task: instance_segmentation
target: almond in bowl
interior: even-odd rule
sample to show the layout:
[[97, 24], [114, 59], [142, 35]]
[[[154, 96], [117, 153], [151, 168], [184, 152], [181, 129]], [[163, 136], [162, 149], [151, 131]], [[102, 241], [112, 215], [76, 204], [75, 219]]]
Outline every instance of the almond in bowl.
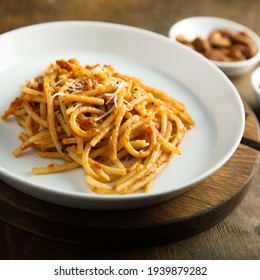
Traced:
[[169, 32], [169, 36], [176, 41], [189, 47], [201, 54], [211, 61], [224, 72], [227, 76], [232, 77], [244, 74], [253, 69], [260, 59], [260, 40], [258, 35], [250, 29], [238, 23], [226, 19], [211, 17], [193, 17], [191, 18], [183, 19], [172, 26]]
[[214, 29], [209, 35], [207, 39], [201, 36], [196, 37], [194, 40], [189, 41], [185, 36], [181, 34], [176, 36], [176, 40], [181, 43], [186, 45], [192, 48], [206, 57], [211, 60], [222, 61], [240, 61], [249, 59], [253, 57], [257, 54], [258, 48], [255, 42], [246, 33], [242, 32], [234, 32], [224, 29]]

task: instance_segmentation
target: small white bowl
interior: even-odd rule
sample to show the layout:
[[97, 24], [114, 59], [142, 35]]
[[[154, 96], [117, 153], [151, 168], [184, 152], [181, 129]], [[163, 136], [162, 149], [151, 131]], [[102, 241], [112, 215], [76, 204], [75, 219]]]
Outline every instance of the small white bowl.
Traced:
[[257, 68], [252, 72], [251, 77], [251, 83], [254, 90], [256, 94], [257, 98], [260, 104], [260, 67], [259, 67]]
[[249, 59], [241, 61], [232, 62], [228, 62], [211, 60], [214, 64], [220, 68], [227, 76], [232, 77], [238, 76], [246, 73], [253, 69], [255, 65], [259, 62], [260, 58], [260, 39], [258, 35], [253, 31], [245, 26], [241, 24], [225, 19], [213, 17], [206, 17], [193, 17], [184, 19], [176, 23], [170, 28], [169, 33], [169, 38], [176, 40], [176, 36], [181, 34], [185, 36], [188, 40], [192, 40], [199, 36], [207, 38], [211, 31], [215, 29], [224, 29], [229, 30], [233, 32], [245, 32], [254, 41], [258, 48], [256, 55]]

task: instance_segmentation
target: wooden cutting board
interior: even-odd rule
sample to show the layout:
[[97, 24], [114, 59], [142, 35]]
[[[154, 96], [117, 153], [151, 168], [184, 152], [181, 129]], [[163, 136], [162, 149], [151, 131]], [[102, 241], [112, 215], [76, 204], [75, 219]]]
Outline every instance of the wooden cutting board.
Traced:
[[246, 126], [242, 140], [238, 148], [232, 157], [221, 169], [186, 193], [171, 200], [154, 206], [134, 210], [114, 211], [94, 211], [74, 209], [55, 205], [33, 198], [14, 189], [0, 180], [0, 220], [38, 236], [70, 244], [74, 244], [97, 248], [128, 248], [162, 244], [179, 240], [196, 234], [214, 225], [225, 217], [239, 204], [249, 185], [250, 180], [254, 175], [259, 159], [259, 152], [256, 148], [256, 143], [260, 141], [259, 126], [257, 119], [246, 103]]

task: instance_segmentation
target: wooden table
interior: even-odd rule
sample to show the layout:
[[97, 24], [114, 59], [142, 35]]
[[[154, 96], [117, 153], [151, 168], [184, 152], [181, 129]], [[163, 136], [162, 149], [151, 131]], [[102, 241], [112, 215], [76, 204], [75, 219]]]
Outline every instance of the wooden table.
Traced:
[[[18, 228], [11, 224], [15, 223], [0, 220], [0, 258], [5, 259], [260, 259], [260, 205], [259, 201], [260, 193], [260, 170], [256, 163], [249, 177], [243, 192], [234, 205], [235, 209], [226, 217], [208, 229], [191, 237], [186, 238], [182, 240], [155, 246], [151, 244], [147, 247], [141, 247], [129, 249], [99, 249], [62, 242], [40, 236]], [[222, 1], [199, 0], [195, 1], [181, 0], [148, 0], [138, 1], [132, 0], [126, 1], [106, 0], [74, 0], [70, 1], [58, 0], [36, 0], [18, 1], [12, 0], [6, 1], [0, 0], [0, 33], [27, 25], [41, 22], [61, 20], [95, 20], [120, 23], [140, 27], [166, 35], [171, 25], [182, 18], [201, 15], [225, 17], [239, 22], [253, 29], [256, 33], [260, 34], [259, 16], [260, 10], [260, 2], [256, 0], [249, 1], [243, 0], [232, 1], [232, 7], [229, 1]], [[259, 142], [259, 127], [253, 111], [259, 116], [259, 107], [249, 82], [250, 73], [245, 76], [231, 79], [244, 100], [246, 109], [250, 117], [248, 121], [246, 135]], [[258, 158], [259, 154], [255, 149], [248, 147], [248, 143], [240, 145], [239, 152], [243, 151], [244, 158]], [[4, 188], [4, 184], [0, 180], [0, 186]]]

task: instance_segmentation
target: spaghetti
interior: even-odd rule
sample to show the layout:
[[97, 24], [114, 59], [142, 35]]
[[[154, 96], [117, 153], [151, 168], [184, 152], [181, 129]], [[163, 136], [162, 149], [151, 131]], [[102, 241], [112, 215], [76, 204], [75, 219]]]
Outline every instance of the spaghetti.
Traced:
[[144, 84], [138, 79], [115, 72], [112, 66], [98, 64], [84, 67], [75, 59], [59, 60], [49, 65], [44, 74], [26, 82], [21, 88], [21, 93], [10, 105], [1, 117], [4, 120], [11, 115], [15, 116], [19, 124], [24, 127], [24, 132], [20, 133], [19, 138], [22, 143], [13, 152], [14, 157], [18, 157], [27, 149], [31, 147], [38, 149], [40, 157], [59, 158], [63, 160], [62, 164], [53, 163], [45, 167], [32, 167], [33, 174], [47, 174], [66, 171], [80, 167], [84, 168], [86, 182], [93, 192], [104, 194], [118, 193], [123, 194], [132, 193], [138, 190], [149, 191], [156, 176], [167, 164], [175, 154], [180, 154], [179, 146], [187, 130], [191, 128], [195, 123], [186, 111], [184, 104], [171, 98], [165, 93]]

